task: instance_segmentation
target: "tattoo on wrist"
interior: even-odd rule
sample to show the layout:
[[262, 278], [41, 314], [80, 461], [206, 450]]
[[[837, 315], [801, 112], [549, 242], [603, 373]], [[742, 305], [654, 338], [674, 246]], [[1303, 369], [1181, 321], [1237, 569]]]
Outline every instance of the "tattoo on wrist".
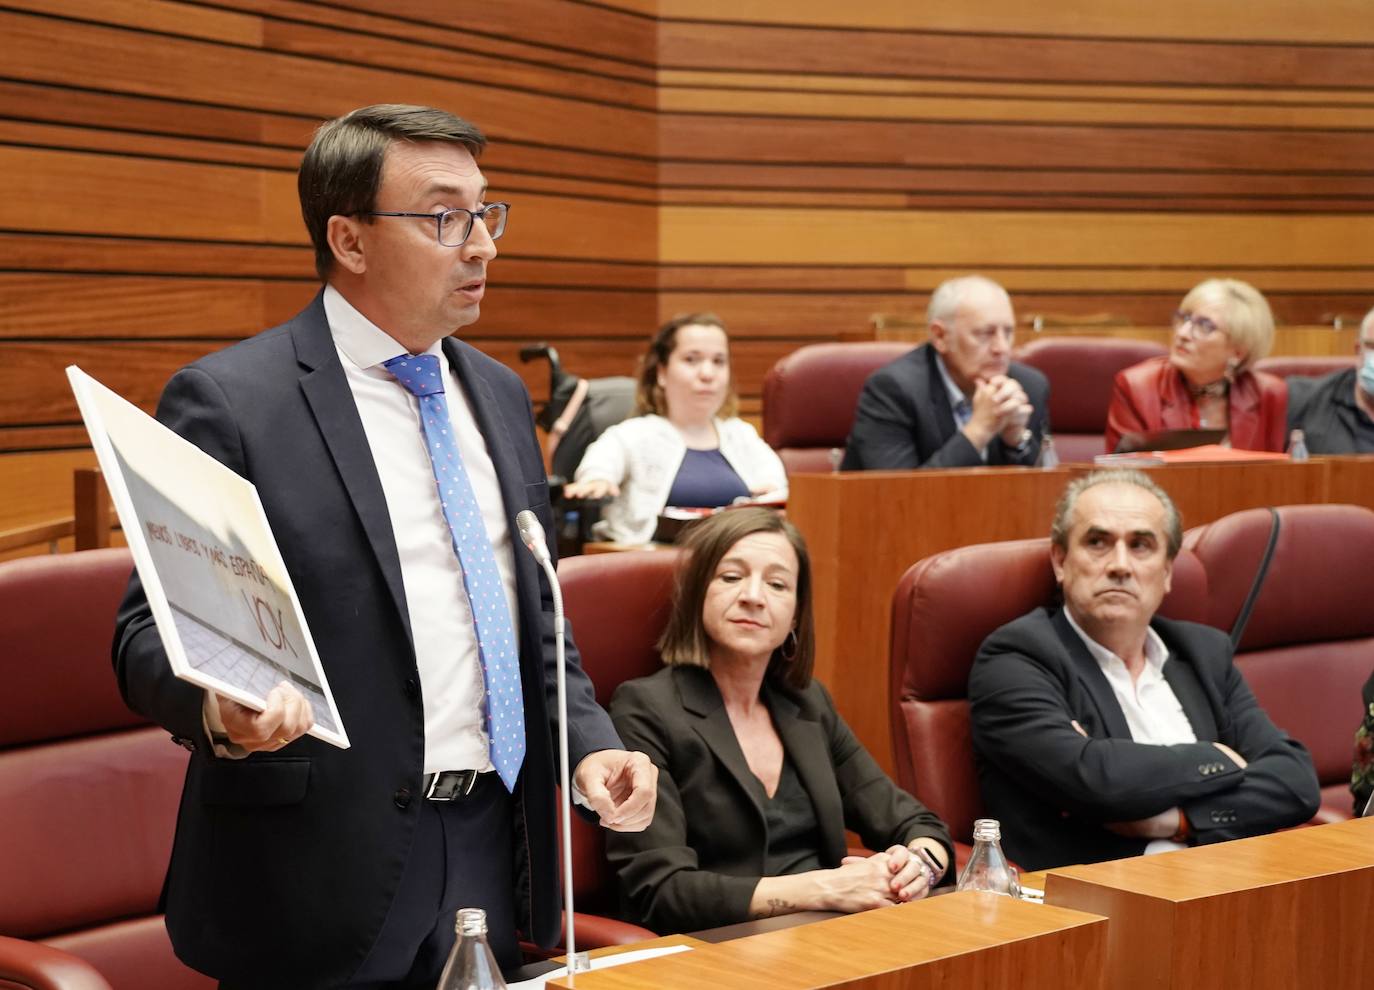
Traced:
[[781, 898], [770, 898], [763, 907], [754, 912], [753, 918], [766, 918], [794, 912], [798, 909], [793, 903]]

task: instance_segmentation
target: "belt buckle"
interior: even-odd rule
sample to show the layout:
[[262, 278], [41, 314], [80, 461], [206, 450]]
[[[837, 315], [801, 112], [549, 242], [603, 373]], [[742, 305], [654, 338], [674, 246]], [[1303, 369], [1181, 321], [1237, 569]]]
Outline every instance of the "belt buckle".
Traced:
[[442, 771], [430, 775], [425, 795], [428, 800], [446, 802], [468, 796], [474, 788], [478, 774], [477, 770], [464, 770], [460, 771]]

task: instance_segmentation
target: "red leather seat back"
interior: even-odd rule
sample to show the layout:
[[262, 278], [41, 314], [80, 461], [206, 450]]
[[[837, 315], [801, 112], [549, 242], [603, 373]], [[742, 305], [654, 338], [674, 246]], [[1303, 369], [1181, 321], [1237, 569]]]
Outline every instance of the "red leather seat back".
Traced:
[[[656, 644], [668, 620], [676, 566], [681, 553], [673, 549], [596, 554], [568, 557], [559, 562], [558, 571], [563, 590], [565, 610], [586, 671], [595, 686], [597, 701], [606, 707], [620, 682], [656, 672], [662, 666]], [[573, 816], [573, 883], [578, 912], [617, 913], [617, 880], [605, 857], [602, 829]]]
[[829, 458], [830, 449], [845, 447], [864, 382], [872, 372], [910, 351], [914, 345], [909, 342], [816, 343], [799, 348], [777, 362], [766, 375], [763, 388], [762, 413], [764, 439], [778, 452], [788, 472], [833, 470]]
[[1166, 352], [1165, 348], [1151, 341], [1108, 337], [1046, 337], [1033, 340], [1016, 352], [1016, 360], [1042, 371], [1050, 381], [1049, 418], [1060, 461], [1091, 461], [1095, 455], [1105, 453], [1105, 428], [1115, 375], [1123, 369]]
[[1321, 377], [1333, 372], [1353, 367], [1357, 361], [1352, 355], [1336, 356], [1309, 356], [1277, 356], [1265, 358], [1256, 363], [1255, 369], [1285, 378], [1292, 376], [1302, 376]]
[[[1050, 561], [1048, 538], [971, 546], [941, 553], [918, 562], [903, 576], [894, 595], [890, 657], [890, 692], [898, 782], [944, 819], [956, 841], [971, 842], [973, 821], [981, 815], [982, 807], [972, 749], [967, 698], [967, 677], [982, 641], [995, 630], [1038, 607], [1053, 604], [1058, 593]], [[1185, 551], [1175, 560], [1173, 589], [1160, 610], [1171, 617], [1197, 619], [1197, 602], [1205, 596], [1205, 576], [1197, 561]]]
[[[1360, 689], [1374, 667], [1374, 612], [1365, 582], [1360, 579], [1374, 555], [1374, 511], [1347, 505], [1300, 505], [1280, 507], [1280, 532], [1266, 580], [1246, 627], [1236, 660], [1258, 700], [1276, 724], [1308, 746], [1323, 787], [1348, 786], [1353, 750], [1353, 735], [1362, 715]], [[1185, 541], [1207, 569], [1210, 590], [1207, 623], [1229, 631], [1237, 619], [1270, 535], [1272, 517], [1266, 508], [1237, 513], [1190, 531]], [[1343, 814], [1349, 816], [1348, 791], [1337, 803]]]
[[115, 614], [133, 564], [127, 549], [108, 549], [77, 553], [23, 558], [0, 565], [0, 643], [5, 644], [4, 691], [0, 698], [0, 748], [147, 724], [124, 705], [113, 676], [110, 659]]
[[116, 990], [156, 986], [170, 990], [204, 990], [216, 984], [175, 961], [157, 904], [168, 860], [188, 753], [170, 741], [169, 735], [127, 709], [119, 695], [110, 661], [115, 612], [133, 566], [127, 549], [111, 549], [21, 559], [0, 565], [0, 684], [0, 838], [0, 873], [7, 891], [21, 891], [23, 896], [0, 898], [0, 933], [50, 942], [93, 963]]

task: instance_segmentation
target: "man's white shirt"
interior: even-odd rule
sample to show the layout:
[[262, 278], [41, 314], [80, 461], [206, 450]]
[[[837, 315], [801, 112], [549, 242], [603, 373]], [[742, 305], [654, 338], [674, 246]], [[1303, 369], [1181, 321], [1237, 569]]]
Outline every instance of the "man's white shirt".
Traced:
[[[1163, 667], [1168, 658], [1168, 649], [1152, 627], [1147, 627], [1144, 649], [1146, 662], [1138, 678], [1134, 679], [1120, 657], [1088, 636], [1074, 620], [1070, 610], [1065, 607], [1064, 614], [1071, 627], [1080, 638], [1106, 677], [1125, 716], [1132, 738], [1135, 742], [1156, 745], [1171, 745], [1197, 742], [1197, 737], [1177, 697], [1163, 674]], [[1145, 850], [1146, 854], [1186, 848], [1184, 844], [1165, 839], [1152, 840]]]

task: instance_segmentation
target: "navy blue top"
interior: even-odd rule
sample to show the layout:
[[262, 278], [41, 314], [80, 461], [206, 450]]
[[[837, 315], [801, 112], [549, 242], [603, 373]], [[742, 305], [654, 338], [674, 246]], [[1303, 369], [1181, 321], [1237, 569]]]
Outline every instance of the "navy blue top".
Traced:
[[668, 495], [666, 504], [671, 506], [699, 508], [716, 508], [730, 504], [737, 498], [751, 494], [742, 479], [730, 465], [719, 449], [705, 450], [688, 449]]

